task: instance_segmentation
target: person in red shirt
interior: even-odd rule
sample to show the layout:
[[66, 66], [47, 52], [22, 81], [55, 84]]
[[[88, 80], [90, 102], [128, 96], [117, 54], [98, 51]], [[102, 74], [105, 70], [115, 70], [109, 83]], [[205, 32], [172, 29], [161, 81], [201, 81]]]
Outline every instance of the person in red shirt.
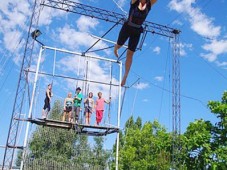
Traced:
[[104, 103], [110, 104], [109, 103], [111, 102], [109, 101], [108, 101], [103, 98], [102, 97], [102, 93], [100, 92], [98, 92], [98, 99], [96, 101], [96, 106], [95, 104], [96, 112], [96, 125], [99, 125], [102, 120], [103, 116], [104, 108]]

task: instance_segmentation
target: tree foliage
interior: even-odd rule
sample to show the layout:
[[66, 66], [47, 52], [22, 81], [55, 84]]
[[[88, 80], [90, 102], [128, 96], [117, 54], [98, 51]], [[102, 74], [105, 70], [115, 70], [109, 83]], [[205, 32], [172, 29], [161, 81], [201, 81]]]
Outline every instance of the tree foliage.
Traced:
[[[42, 163], [46, 166], [50, 167], [50, 161], [56, 162], [56, 167], [60, 167], [59, 164], [63, 164], [66, 169], [105, 169], [110, 161], [112, 162], [111, 167], [113, 170], [115, 167], [115, 163], [116, 143], [114, 144], [112, 152], [104, 149], [103, 150], [104, 138], [100, 137], [94, 137], [94, 148], [90, 146], [88, 138], [85, 136], [79, 136], [71, 131], [67, 131], [60, 129], [54, 129], [46, 127], [38, 127], [34, 132], [29, 145], [29, 160], [34, 160], [35, 164], [39, 166], [39, 160], [45, 159], [49, 161]], [[177, 168], [181, 170], [197, 170], [201, 169], [216, 170], [227, 170], [227, 92], [224, 92], [221, 101], [209, 101], [208, 106], [212, 114], [216, 115], [217, 122], [213, 123], [202, 119], [196, 120], [189, 124], [184, 134], [181, 134], [178, 139], [180, 143], [179, 154], [178, 156], [179, 160]], [[167, 132], [165, 128], [157, 121], [142, 123], [142, 120], [139, 116], [135, 121], [133, 117], [130, 117], [125, 124], [125, 127], [120, 131], [119, 152], [119, 170], [164, 170], [171, 169], [173, 137], [173, 133]], [[56, 102], [50, 115], [51, 119], [59, 119], [62, 108], [60, 102]], [[65, 168], [56, 168], [60, 170]], [[17, 155], [20, 157], [21, 153]]]
[[[82, 169], [103, 169], [105, 168], [110, 156], [109, 151], [103, 150], [103, 138], [94, 138], [94, 147], [93, 149], [87, 136], [82, 135], [78, 135], [72, 130], [68, 130], [56, 128], [42, 126], [38, 126], [34, 132], [33, 131], [32, 137], [29, 143], [29, 147], [26, 158], [25, 163], [24, 169], [35, 169], [39, 170], [44, 169]], [[49, 118], [55, 120], [60, 120], [63, 109], [62, 103], [59, 101], [55, 101], [53, 108], [50, 113]], [[21, 158], [21, 154], [18, 154], [17, 164], [19, 165]]]
[[161, 126], [157, 121], [151, 122], [146, 122], [143, 126], [141, 118], [137, 118], [135, 122], [133, 118], [134, 117], [130, 117], [125, 125], [125, 130], [121, 133], [120, 138], [120, 147], [119, 156], [120, 154], [119, 161], [119, 169], [131, 169], [129, 170], [138, 169], [158, 169], [156, 170], [165, 169], [169, 169], [170, 165], [170, 154], [171, 140], [170, 136], [166, 131], [166, 129]]
[[[213, 124], [209, 121], [200, 119], [190, 123], [187, 128], [184, 134], [181, 134], [178, 139], [180, 143], [180, 146], [177, 158], [178, 158], [178, 169], [183, 170], [200, 170], [206, 169], [219, 170], [223, 170], [227, 169], [227, 97], [227, 92], [224, 93], [221, 101], [209, 101], [208, 106], [211, 111], [217, 118], [217, 122]], [[171, 169], [171, 165], [173, 138], [172, 133], [167, 132], [165, 128], [160, 125], [157, 121], [142, 123], [141, 118], [137, 118], [135, 122], [131, 116], [125, 124], [124, 130], [120, 132], [119, 161], [119, 169], [126, 170], [162, 170]], [[114, 169], [115, 163], [113, 159], [113, 164], [112, 169]], [[115, 143], [113, 150], [115, 152], [115, 148], [116, 144]]]
[[217, 122], [213, 124], [209, 121], [206, 121], [202, 119], [194, 121], [195, 122], [190, 123], [184, 135], [184, 142], [182, 143], [184, 150], [184, 158], [181, 162], [185, 161], [187, 169], [195, 169], [193, 170], [202, 169], [213, 169], [222, 170], [227, 169], [227, 157], [226, 155], [227, 147], [227, 93], [225, 91], [221, 100], [222, 101], [209, 101], [208, 106], [211, 111], [217, 118]]

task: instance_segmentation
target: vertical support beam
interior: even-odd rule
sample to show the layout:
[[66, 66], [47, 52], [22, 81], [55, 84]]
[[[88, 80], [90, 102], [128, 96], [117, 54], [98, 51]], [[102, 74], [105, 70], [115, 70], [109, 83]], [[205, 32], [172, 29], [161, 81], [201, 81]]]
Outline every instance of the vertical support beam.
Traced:
[[[111, 96], [112, 84], [112, 63], [110, 63], [110, 83], [109, 96], [109, 100], [111, 100]], [[111, 112], [111, 104], [109, 104], [108, 111], [108, 124], [110, 124], [110, 118], [111, 114], [110, 116]]]
[[180, 91], [180, 54], [179, 35], [179, 31], [175, 31], [177, 30], [173, 31], [174, 35], [173, 44], [172, 48], [173, 48], [172, 68], [172, 131], [173, 135], [172, 148], [172, 169], [178, 169], [179, 165], [180, 144], [181, 122], [181, 110]]
[[[43, 50], [44, 50], [42, 46], [40, 49], [40, 50], [38, 58], [38, 60], [35, 76], [33, 87], [32, 95], [31, 99], [31, 103], [29, 109], [28, 118], [32, 118], [33, 103], [34, 103], [35, 96], [37, 83], [39, 70], [41, 58]], [[23, 168], [23, 166], [26, 156], [27, 146], [28, 140], [28, 136], [30, 125], [32, 123], [28, 122], [27, 122], [25, 134], [25, 137], [23, 147], [23, 151], [21, 163], [20, 170], [24, 169]]]
[[118, 115], [117, 122], [117, 126], [119, 129], [118, 134], [117, 132], [117, 136], [116, 151], [116, 168], [114, 169], [118, 170], [118, 166], [119, 162], [118, 163], [119, 159], [119, 148], [120, 132], [120, 125], [121, 109], [121, 83], [120, 85], [122, 78], [122, 62], [120, 61], [119, 63], [120, 67], [119, 82], [119, 87], [118, 85], [119, 89], [118, 104]]

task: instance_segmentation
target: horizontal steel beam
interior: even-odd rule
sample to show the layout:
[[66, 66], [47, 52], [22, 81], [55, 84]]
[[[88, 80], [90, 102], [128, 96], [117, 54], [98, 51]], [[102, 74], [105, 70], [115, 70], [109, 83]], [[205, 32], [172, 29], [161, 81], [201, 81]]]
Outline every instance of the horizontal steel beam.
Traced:
[[[90, 6], [72, 1], [66, 0], [46, 0], [41, 3], [41, 5], [57, 9], [63, 10], [63, 11], [75, 13], [80, 15], [84, 15], [90, 17], [95, 18], [109, 22], [123, 24], [125, 21], [127, 17], [125, 15], [99, 8]], [[174, 38], [174, 35], [180, 33], [180, 31], [176, 29], [156, 23], [145, 21], [143, 25], [144, 29], [144, 31], [149, 32], [171, 38]]]

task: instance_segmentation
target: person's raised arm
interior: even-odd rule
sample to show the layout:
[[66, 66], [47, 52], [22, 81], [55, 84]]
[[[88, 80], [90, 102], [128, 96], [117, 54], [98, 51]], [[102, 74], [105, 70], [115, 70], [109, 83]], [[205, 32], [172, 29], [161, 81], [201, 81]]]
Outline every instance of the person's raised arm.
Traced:
[[131, 0], [131, 4], [133, 4], [138, 0]]
[[150, 0], [151, 6], [157, 2], [157, 0]]

